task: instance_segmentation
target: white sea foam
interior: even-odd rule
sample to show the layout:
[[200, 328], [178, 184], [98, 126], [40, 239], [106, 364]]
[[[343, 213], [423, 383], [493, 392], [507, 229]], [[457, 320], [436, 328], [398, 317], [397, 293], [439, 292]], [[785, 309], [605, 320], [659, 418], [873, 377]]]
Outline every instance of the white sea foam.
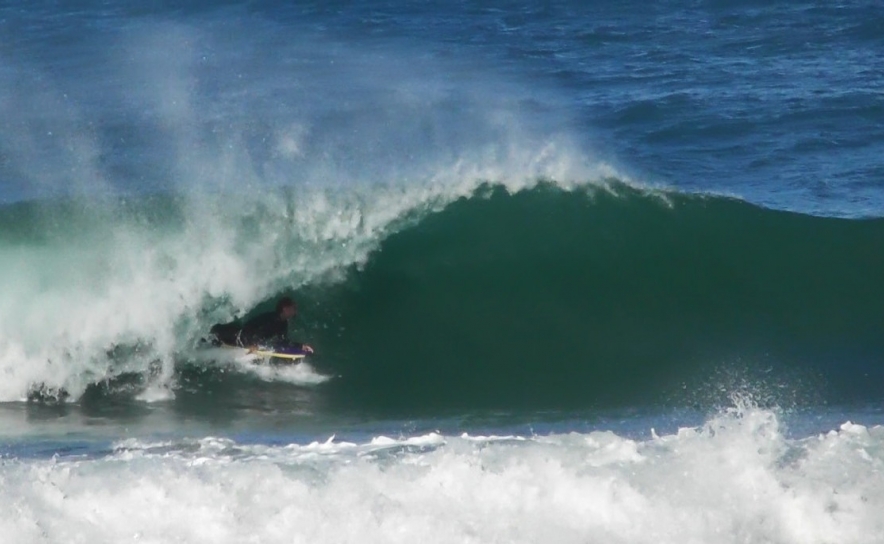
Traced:
[[274, 365], [261, 362], [249, 361], [244, 361], [238, 365], [241, 370], [246, 373], [252, 374], [266, 381], [281, 381], [301, 385], [316, 385], [328, 381], [332, 377], [317, 372], [308, 362], [301, 362], [294, 364]]
[[321, 384], [334, 377], [318, 372], [309, 362], [302, 360], [294, 363], [286, 362], [276, 362], [248, 353], [243, 349], [217, 348], [202, 348], [194, 350], [192, 354], [187, 354], [190, 360], [227, 369], [254, 376], [266, 381], [279, 381], [308, 386]]
[[847, 423], [828, 433], [801, 439], [785, 438], [774, 413], [761, 410], [726, 413], [697, 428], [685, 428], [676, 433], [637, 441], [608, 432], [519, 437], [484, 437], [428, 435], [405, 438], [379, 437], [361, 444], [334, 439], [290, 446], [247, 445], [220, 438], [154, 443], [130, 440], [117, 444], [112, 454], [98, 459], [5, 460], [0, 468], [0, 497], [6, 506], [0, 514], [0, 532], [8, 542], [313, 542], [474, 542], [747, 543], [879, 543], [884, 539], [884, 428]]

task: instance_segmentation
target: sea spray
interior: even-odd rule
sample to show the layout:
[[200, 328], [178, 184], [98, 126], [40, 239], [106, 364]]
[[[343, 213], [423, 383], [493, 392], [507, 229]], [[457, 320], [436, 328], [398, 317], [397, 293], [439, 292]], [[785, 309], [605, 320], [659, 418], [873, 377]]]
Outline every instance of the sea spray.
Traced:
[[[603, 161], [594, 158], [560, 113], [549, 107], [556, 93], [526, 88], [514, 78], [491, 73], [480, 63], [469, 68], [395, 45], [368, 47], [326, 35], [307, 24], [293, 34], [289, 22], [263, 17], [234, 17], [225, 9], [192, 18], [111, 10], [108, 20], [126, 23], [91, 26], [88, 10], [51, 17], [38, 5], [33, 11], [4, 10], [4, 27], [20, 38], [0, 56], [0, 112], [6, 123], [0, 134], [0, 179], [11, 183], [0, 191], [0, 280], [7, 288], [0, 300], [0, 368], [9, 377], [0, 388], [0, 400], [22, 400], [31, 388], [65, 391], [76, 400], [89, 384], [158, 364], [156, 387], [170, 389], [177, 355], [197, 341], [207, 325], [245, 313], [280, 291], [294, 289], [363, 261], [387, 235], [462, 196], [468, 196], [483, 182], [499, 183], [516, 192], [546, 178], [564, 186], [586, 185], [616, 172]], [[68, 43], [64, 59], [52, 52], [52, 43]], [[118, 357], [120, 350], [139, 356]]]

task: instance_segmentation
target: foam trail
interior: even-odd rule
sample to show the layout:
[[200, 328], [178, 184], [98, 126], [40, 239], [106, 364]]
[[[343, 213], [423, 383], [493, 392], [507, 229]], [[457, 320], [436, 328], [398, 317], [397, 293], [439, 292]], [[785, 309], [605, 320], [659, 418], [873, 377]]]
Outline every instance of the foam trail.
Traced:
[[364, 443], [331, 440], [285, 446], [245, 445], [225, 439], [154, 443], [131, 440], [118, 444], [112, 454], [97, 459], [11, 460], [0, 466], [3, 500], [10, 505], [0, 517], [0, 527], [13, 541], [52, 542], [63, 540], [122, 541], [240, 542], [250, 537], [267, 543], [296, 541], [327, 542], [581, 542], [668, 543], [691, 542], [873, 543], [884, 539], [884, 524], [879, 515], [884, 505], [884, 428], [845, 423], [840, 429], [802, 439], [786, 439], [774, 412], [752, 409], [721, 414], [698, 428], [684, 428], [676, 433], [637, 441], [606, 431], [530, 437], [458, 437], [435, 434], [396, 439], [379, 437]]

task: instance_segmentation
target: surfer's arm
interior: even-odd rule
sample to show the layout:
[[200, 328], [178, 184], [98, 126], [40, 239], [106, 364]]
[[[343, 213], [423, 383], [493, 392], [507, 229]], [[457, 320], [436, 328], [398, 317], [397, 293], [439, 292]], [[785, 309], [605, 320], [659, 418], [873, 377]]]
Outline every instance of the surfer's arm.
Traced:
[[311, 354], [315, 352], [310, 345], [303, 343], [284, 340], [280, 342], [271, 344], [269, 345], [272, 349], [286, 353], [299, 352], [305, 354]]
[[310, 345], [304, 343], [294, 342], [286, 342], [285, 345], [290, 348], [295, 348], [293, 349], [299, 350], [307, 354], [311, 354], [315, 352]]

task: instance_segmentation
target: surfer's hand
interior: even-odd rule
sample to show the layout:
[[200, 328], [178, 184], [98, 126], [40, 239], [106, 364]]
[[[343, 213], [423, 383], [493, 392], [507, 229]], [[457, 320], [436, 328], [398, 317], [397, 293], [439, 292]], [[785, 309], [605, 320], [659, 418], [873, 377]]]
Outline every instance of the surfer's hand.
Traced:
[[246, 348], [248, 354], [254, 353], [258, 350], [258, 346], [256, 345], [251, 345]]
[[314, 353], [314, 352], [313, 348], [310, 345], [306, 344], [305, 344], [302, 346], [302, 350], [306, 353], [310, 354]]

